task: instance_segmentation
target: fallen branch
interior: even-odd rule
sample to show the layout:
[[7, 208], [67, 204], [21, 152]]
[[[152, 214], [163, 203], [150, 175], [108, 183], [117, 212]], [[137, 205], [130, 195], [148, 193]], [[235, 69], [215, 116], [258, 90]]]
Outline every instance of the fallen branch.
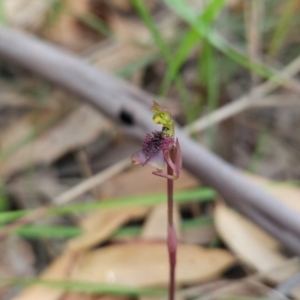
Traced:
[[[127, 133], [141, 136], [153, 130], [152, 116], [148, 108], [142, 104], [155, 98], [126, 82], [96, 68], [71, 54], [39, 40], [33, 36], [0, 26], [0, 55], [5, 58], [26, 68], [52, 82], [70, 91], [113, 119], [119, 122]], [[252, 208], [249, 214], [247, 209], [242, 212], [253, 220], [253, 211], [268, 218], [277, 228], [282, 227], [291, 234], [293, 240], [290, 246], [296, 254], [300, 254], [300, 249], [294, 249], [294, 241], [300, 239], [300, 219], [298, 214], [279, 202], [273, 197], [244, 177], [241, 173], [194, 141], [178, 127], [176, 131], [181, 144], [183, 155], [183, 160], [185, 167], [199, 178], [214, 188], [236, 208], [241, 208], [244, 204]], [[284, 244], [289, 243], [281, 233], [276, 237]], [[265, 229], [270, 231], [270, 227]]]

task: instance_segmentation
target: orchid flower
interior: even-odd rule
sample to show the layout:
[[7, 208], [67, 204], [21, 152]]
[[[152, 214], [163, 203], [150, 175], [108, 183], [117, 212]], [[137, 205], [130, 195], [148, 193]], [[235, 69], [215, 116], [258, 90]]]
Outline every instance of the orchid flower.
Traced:
[[[168, 211], [168, 238], [167, 242], [169, 254], [170, 269], [169, 300], [174, 300], [175, 292], [175, 269], [176, 263], [177, 241], [173, 218], [173, 181], [179, 178], [182, 165], [181, 151], [178, 139], [174, 137], [175, 129], [173, 117], [169, 112], [154, 101], [152, 108], [153, 114], [153, 121], [157, 124], [162, 125], [162, 131], [155, 131], [150, 134], [147, 134], [142, 145], [142, 149], [132, 155], [131, 159], [133, 164], [139, 164], [143, 166], [147, 165], [151, 165], [155, 167], [156, 171], [152, 172], [153, 174], [167, 179]], [[164, 171], [167, 164], [167, 172]]]
[[[152, 174], [172, 180], [178, 179], [180, 172], [182, 163], [181, 162], [181, 152], [178, 140], [174, 138], [174, 125], [173, 116], [163, 108], [159, 106], [155, 101], [151, 109], [156, 113], [153, 116], [153, 121], [157, 124], [162, 125], [162, 130], [152, 132], [152, 134], [147, 134], [142, 145], [142, 149], [132, 155], [131, 158], [133, 164], [141, 164], [142, 166], [149, 165], [153, 166], [157, 169]], [[173, 172], [164, 173], [163, 171], [165, 168], [166, 164]]]

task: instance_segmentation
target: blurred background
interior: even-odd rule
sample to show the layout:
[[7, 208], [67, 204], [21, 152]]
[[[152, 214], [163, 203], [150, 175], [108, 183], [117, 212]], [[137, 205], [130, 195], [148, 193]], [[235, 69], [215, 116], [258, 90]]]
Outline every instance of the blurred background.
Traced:
[[[149, 93], [173, 114], [176, 120], [194, 139], [229, 163], [245, 172], [250, 180], [274, 193], [281, 201], [299, 212], [300, 146], [300, 115], [298, 74], [300, 69], [299, 52], [300, 0], [198, 0], [194, 1], [172, 0], [0, 0], [0, 15], [1, 27], [15, 28], [64, 49], [95, 66], [125, 80]], [[166, 229], [165, 180], [151, 175], [151, 169], [130, 166], [130, 155], [140, 149], [142, 142], [124, 134], [121, 127], [76, 97], [0, 56], [0, 257], [0, 299], [65, 300], [153, 298], [164, 299], [166, 295], [168, 264], [165, 242]], [[178, 299], [223, 299], [300, 298], [299, 286], [288, 284], [300, 271], [300, 262], [276, 240], [255, 224], [227, 207], [213, 189], [204, 185], [184, 169], [177, 186], [176, 224], [180, 242], [178, 264]], [[25, 227], [20, 219], [28, 213], [30, 218]]]

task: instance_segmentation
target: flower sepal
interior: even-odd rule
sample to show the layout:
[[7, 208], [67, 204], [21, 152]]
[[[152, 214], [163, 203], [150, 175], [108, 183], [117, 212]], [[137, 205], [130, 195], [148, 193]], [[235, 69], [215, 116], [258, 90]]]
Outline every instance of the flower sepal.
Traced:
[[[165, 161], [167, 164], [171, 169], [173, 174], [172, 175], [165, 173], [162, 172], [162, 170], [159, 170], [152, 172], [152, 174], [169, 179], [174, 180], [178, 179], [179, 178], [182, 166], [182, 159], [180, 146], [177, 138], [176, 141], [174, 148], [169, 151], [165, 151], [164, 153], [164, 157]], [[173, 160], [172, 158], [173, 155]]]

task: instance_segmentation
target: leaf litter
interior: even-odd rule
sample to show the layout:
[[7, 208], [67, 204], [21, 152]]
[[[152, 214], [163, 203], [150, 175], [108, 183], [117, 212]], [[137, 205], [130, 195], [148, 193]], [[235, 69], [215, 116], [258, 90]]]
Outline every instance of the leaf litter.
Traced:
[[[61, 242], [62, 253], [58, 255], [48, 264], [47, 259], [40, 277], [45, 280], [63, 281], [68, 280], [100, 284], [125, 285], [137, 287], [167, 287], [168, 267], [166, 245], [166, 204], [158, 204], [151, 207], [140, 206], [75, 214], [69, 219], [54, 219], [54, 225], [63, 222], [83, 228], [83, 235]], [[224, 272], [238, 267], [251, 273], [231, 286], [217, 289], [215, 294], [208, 295], [207, 299], [219, 298], [226, 294], [237, 294], [256, 297], [269, 295], [273, 286], [279, 285], [300, 271], [299, 262], [288, 259], [278, 242], [256, 225], [218, 201], [214, 207], [211, 203], [198, 205], [195, 209], [188, 205], [176, 205], [176, 227], [179, 239], [178, 276], [178, 288], [214, 283], [218, 285], [228, 274]], [[26, 1], [11, 0], [3, 2], [9, 25], [33, 32], [78, 54], [92, 63], [111, 72], [119, 72], [129, 77], [131, 81], [152, 91], [157, 89], [155, 82], [161, 81], [163, 65], [160, 61], [152, 63], [158, 56], [156, 45], [145, 25], [134, 16], [134, 8], [128, 0], [117, 0], [107, 4], [100, 4], [101, 11], [91, 10], [89, 1], [81, 1], [75, 4], [70, 0], [40, 2], [34, 0]], [[10, 87], [0, 105], [0, 109], [18, 109], [22, 116], [1, 129], [1, 155], [0, 168], [1, 180], [17, 183], [20, 192], [18, 196], [8, 191], [12, 207], [25, 208], [32, 203], [42, 203], [53, 197], [53, 191], [37, 187], [38, 202], [31, 202], [29, 193], [24, 197], [20, 196], [27, 182], [17, 181], [18, 176], [30, 176], [30, 169], [50, 168], [62, 165], [63, 175], [51, 181], [51, 190], [60, 190], [83, 180], [73, 168], [68, 169], [70, 157], [83, 148], [103, 139], [108, 133], [117, 144], [121, 136], [115, 126], [95, 110], [84, 105], [75, 106], [63, 96], [63, 105], [53, 106], [55, 99], [51, 94], [45, 106], [29, 101], [30, 95], [24, 95]], [[165, 191], [165, 180], [148, 175], [149, 170], [131, 169], [96, 187], [101, 202], [108, 198], [143, 195]], [[14, 260], [7, 259], [5, 254], [0, 264], [0, 277], [28, 276], [36, 273], [34, 266], [36, 242], [22, 240], [11, 236], [6, 240], [9, 244], [3, 243], [1, 253], [14, 255]], [[47, 299], [52, 300], [121, 299], [116, 296], [95, 296], [65, 291], [64, 287], [56, 288], [36, 284], [25, 289], [12, 299], [23, 300]], [[183, 24], [180, 19], [164, 9], [158, 1], [145, 4], [153, 15], [164, 39], [176, 44], [176, 35]], [[299, 211], [299, 187], [283, 185], [249, 174], [251, 180], [267, 189], [293, 210]], [[202, 183], [184, 170], [175, 186], [177, 190], [185, 190], [197, 187]], [[139, 229], [139, 234], [121, 241], [113, 239], [116, 231], [131, 225]], [[185, 223], [196, 217], [211, 217], [213, 212], [214, 222], [185, 228]], [[104, 166], [106, 162], [101, 154], [96, 157], [87, 157], [87, 164]], [[229, 5], [234, 14], [238, 14], [243, 8], [242, 1], [232, 1]], [[184, 69], [188, 79], [196, 77], [188, 62]], [[199, 97], [205, 87], [192, 88], [194, 97]], [[90, 12], [100, 17], [101, 22], [91, 24]], [[77, 201], [89, 201], [96, 196], [91, 194], [80, 197]], [[290, 293], [295, 299], [299, 299], [299, 292], [294, 288]], [[252, 276], [257, 276], [255, 284], [247, 282]], [[187, 59], [194, 64], [195, 52]], [[112, 145], [108, 143], [103, 146], [109, 152]], [[177, 92], [172, 90], [170, 96], [178, 98]], [[167, 100], [177, 109], [180, 104]], [[50, 248], [54, 248], [55, 241], [49, 240]], [[151, 83], [148, 76], [156, 78]], [[43, 246], [40, 253], [46, 253]], [[79, 163], [71, 159], [73, 165]], [[60, 2], [63, 6], [54, 6]], [[37, 176], [46, 176], [38, 172]], [[265, 281], [272, 282], [265, 286]]]

